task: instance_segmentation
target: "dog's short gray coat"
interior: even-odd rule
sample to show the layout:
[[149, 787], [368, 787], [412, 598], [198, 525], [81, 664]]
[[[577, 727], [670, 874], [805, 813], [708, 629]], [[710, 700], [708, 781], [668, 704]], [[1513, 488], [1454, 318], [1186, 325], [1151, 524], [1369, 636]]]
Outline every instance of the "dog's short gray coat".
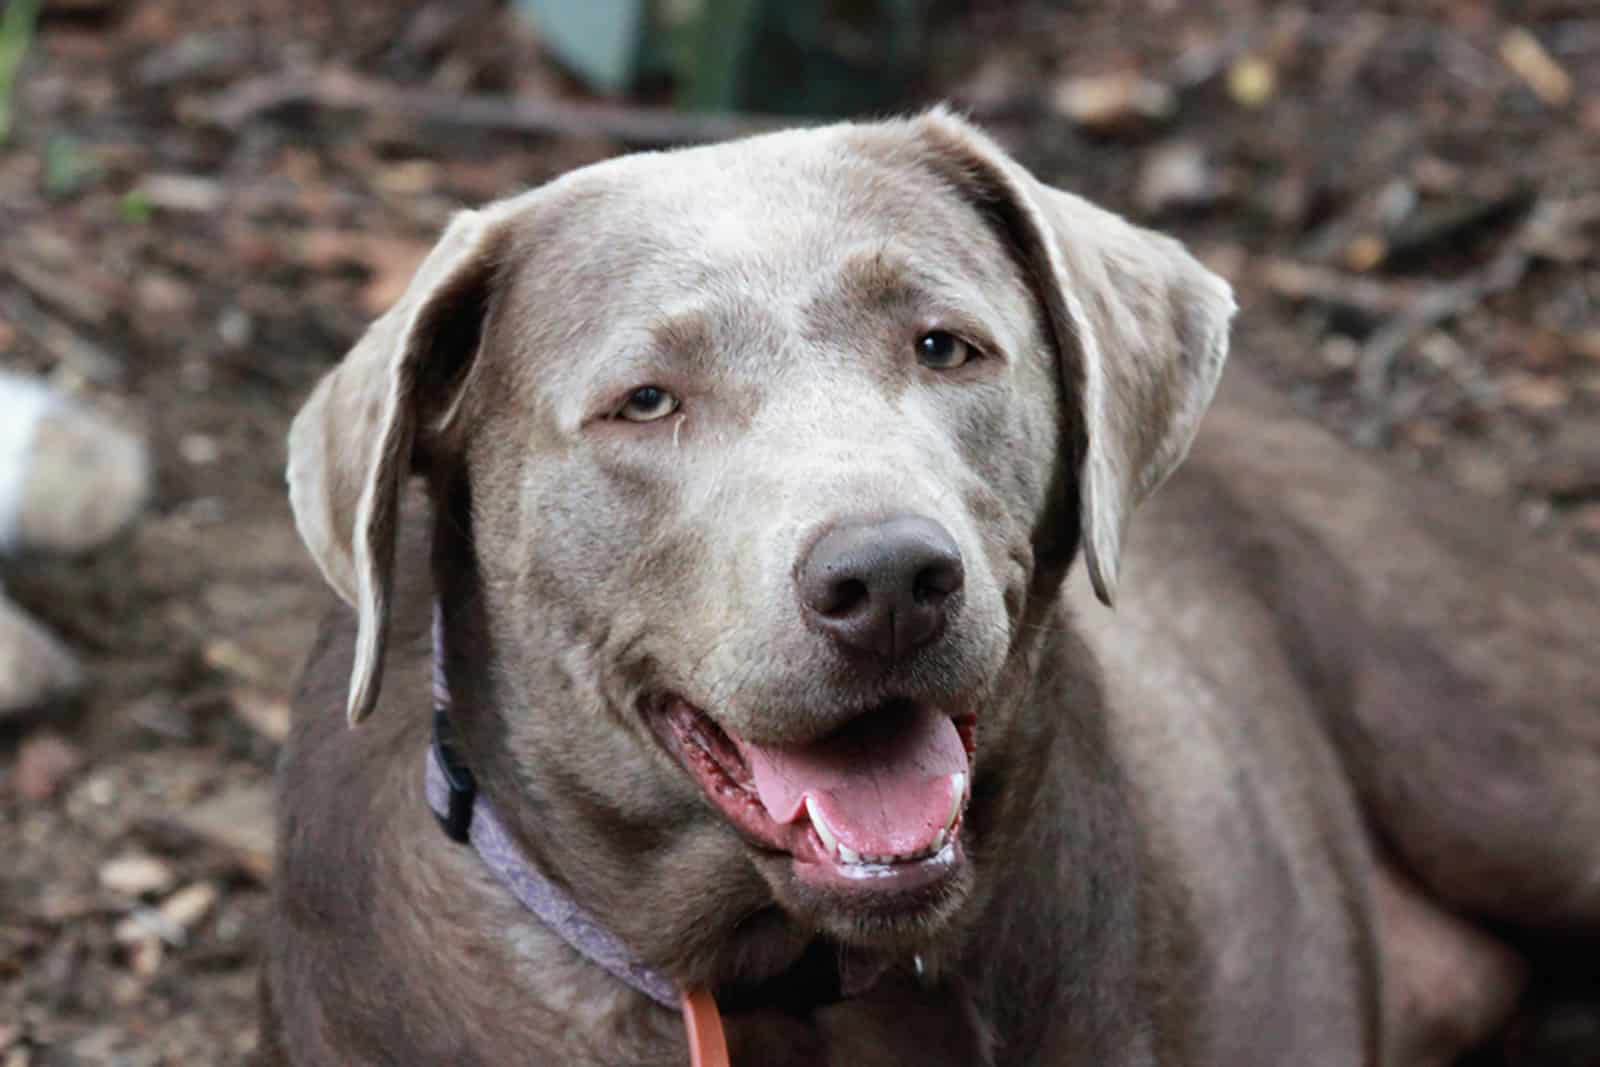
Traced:
[[[397, 304], [317, 388], [290, 435], [290, 485], [298, 526], [343, 606], [328, 618], [306, 674], [280, 774], [280, 854], [263, 987], [266, 1060], [290, 1064], [677, 1064], [686, 1061], [679, 1019], [594, 968], [541, 926], [435, 825], [420, 791], [429, 712], [427, 618], [439, 598], [462, 749], [529, 857], [654, 966], [686, 984], [719, 986], [781, 974], [818, 935], [844, 945], [841, 967], [888, 968], [865, 995], [798, 1014], [757, 1008], [727, 1016], [736, 1064], [1440, 1064], [1501, 1025], [1527, 969], [1497, 929], [1593, 927], [1600, 918], [1600, 724], [1581, 632], [1598, 628], [1594, 592], [1555, 555], [1341, 449], [1234, 372], [1182, 473], [1154, 493], [1189, 452], [1222, 370], [1233, 303], [1228, 287], [1175, 243], [1038, 182], [964, 121], [937, 111], [911, 120], [790, 132], [714, 147], [615, 159], [455, 220]], [[784, 859], [743, 842], [656, 740], [639, 710], [661, 692], [688, 699], [730, 732], [767, 745], [818, 738], [891, 696], [977, 708], [979, 721], [963, 868], [943, 895], [911, 916], [866, 915], [797, 886]], [[901, 513], [931, 515], [955, 537], [967, 569], [960, 607], [941, 638], [901, 661], [864, 669], [799, 620], [793, 576], [800, 547], [842, 518]], [[919, 366], [912, 343], [931, 327], [967, 338], [978, 357], [950, 372]], [[639, 385], [667, 390], [680, 407], [655, 423], [613, 417]]]

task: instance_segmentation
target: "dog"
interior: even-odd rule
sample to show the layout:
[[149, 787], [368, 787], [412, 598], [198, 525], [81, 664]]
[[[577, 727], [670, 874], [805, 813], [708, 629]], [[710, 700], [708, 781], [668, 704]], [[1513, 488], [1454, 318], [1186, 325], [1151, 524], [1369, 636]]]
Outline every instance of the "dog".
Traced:
[[1341, 448], [1237, 369], [1220, 389], [1234, 302], [1229, 286], [1175, 242], [1038, 181], [963, 118], [939, 109], [908, 119], [781, 132], [729, 144], [615, 158], [453, 220], [400, 299], [316, 388], [290, 431], [288, 479], [297, 528], [341, 604], [325, 620], [304, 675], [278, 777], [279, 849], [263, 976], [263, 1059], [277, 1064], [685, 1064], [691, 1052], [674, 991], [699, 991], [717, 1002], [734, 1064], [1444, 1065], [1500, 1031], [1537, 974], [1518, 937], [1600, 927], [1600, 718], [1584, 635], [1600, 632], [1594, 589], [1560, 554]]

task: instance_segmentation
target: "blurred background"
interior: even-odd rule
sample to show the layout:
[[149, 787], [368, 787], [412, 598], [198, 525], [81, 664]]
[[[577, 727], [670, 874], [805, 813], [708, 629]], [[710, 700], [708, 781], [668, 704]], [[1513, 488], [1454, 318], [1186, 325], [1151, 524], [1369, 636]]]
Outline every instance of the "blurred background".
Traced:
[[108, 500], [98, 481], [140, 439], [149, 455], [143, 510], [108, 544], [22, 544], [0, 561], [6, 607], [73, 657], [77, 672], [0, 710], [0, 1067], [236, 1063], [253, 1048], [256, 932], [271, 855], [269, 779], [296, 667], [327, 598], [292, 529], [281, 479], [286, 423], [310, 385], [396, 295], [450, 213], [616, 153], [726, 137], [787, 122], [885, 113], [944, 99], [972, 113], [1041, 176], [1185, 238], [1242, 296], [1233, 357], [1270, 375], [1290, 403], [1349, 439], [1511, 509], [1600, 573], [1600, 6], [1590, 0], [1353, 2], [916, 0], [0, 0], [0, 363], [117, 430], [64, 468], [80, 493]]

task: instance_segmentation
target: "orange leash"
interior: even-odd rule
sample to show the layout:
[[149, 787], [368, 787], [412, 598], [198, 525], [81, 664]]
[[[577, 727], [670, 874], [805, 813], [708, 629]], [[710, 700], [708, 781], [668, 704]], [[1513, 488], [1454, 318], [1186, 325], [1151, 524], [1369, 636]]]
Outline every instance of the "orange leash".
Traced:
[[720, 1012], [715, 1000], [707, 989], [684, 991], [681, 998], [681, 1007], [690, 1053], [691, 1067], [731, 1067]]

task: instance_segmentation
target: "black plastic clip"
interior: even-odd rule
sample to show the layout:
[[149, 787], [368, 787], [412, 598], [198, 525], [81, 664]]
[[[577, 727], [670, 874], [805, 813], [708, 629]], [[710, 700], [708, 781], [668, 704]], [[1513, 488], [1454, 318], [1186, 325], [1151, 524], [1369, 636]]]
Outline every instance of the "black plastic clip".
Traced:
[[435, 754], [449, 791], [449, 798], [446, 813], [435, 813], [442, 828], [452, 840], [462, 843], [468, 842], [476, 794], [475, 778], [460, 757], [454, 744], [453, 729], [446, 712], [443, 708], [435, 710], [433, 728], [433, 742]]

